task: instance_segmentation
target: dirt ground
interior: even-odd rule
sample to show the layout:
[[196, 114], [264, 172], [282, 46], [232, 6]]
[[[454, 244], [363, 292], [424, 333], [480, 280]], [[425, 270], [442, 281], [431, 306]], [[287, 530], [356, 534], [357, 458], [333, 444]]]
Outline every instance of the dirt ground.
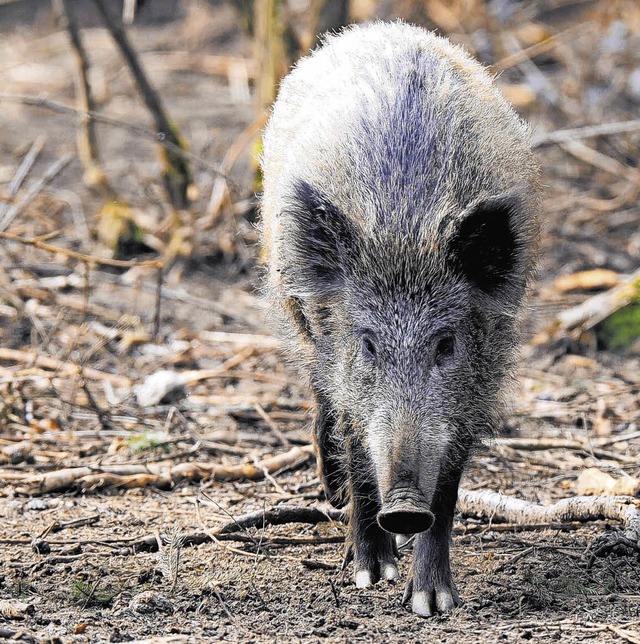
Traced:
[[[165, 274], [160, 298], [155, 267], [101, 267], [3, 239], [0, 271], [0, 638], [34, 642], [155, 641], [330, 642], [640, 642], [640, 568], [638, 554], [629, 549], [587, 562], [591, 546], [617, 523], [564, 521], [530, 529], [460, 514], [456, 519], [451, 560], [464, 604], [448, 616], [422, 620], [401, 604], [403, 583], [380, 582], [369, 590], [356, 590], [342, 564], [346, 528], [340, 521], [259, 525], [224, 535], [217, 532], [249, 512], [292, 507], [326, 508], [309, 445], [310, 396], [297, 375], [286, 363], [259, 293], [252, 172], [247, 149], [231, 169], [230, 198], [212, 218], [207, 212], [217, 166], [253, 119], [251, 50], [231, 8], [223, 2], [156, 3], [160, 18], [142, 14], [130, 31], [142, 61], [199, 164], [193, 167], [198, 192], [188, 216], [192, 259], [175, 263]], [[479, 0], [453, 3], [393, 2], [367, 3], [380, 18], [403, 17], [450, 34], [498, 72], [500, 85], [532, 127], [546, 187], [539, 275], [527, 314], [527, 340], [504, 438], [480, 448], [462, 482], [468, 490], [492, 490], [544, 505], [578, 494], [579, 478], [589, 467], [627, 482], [640, 478], [640, 360], [638, 343], [610, 350], [591, 331], [549, 342], [540, 334], [557, 316], [638, 269], [640, 262], [640, 131], [545, 145], [543, 135], [556, 130], [638, 118], [640, 103], [640, 11], [635, 2], [558, 1], [486, 4]], [[14, 11], [21, 2], [0, 4], [0, 195], [7, 195], [19, 164], [40, 136], [42, 148], [14, 204], [65, 154], [74, 155], [66, 167], [21, 207], [5, 231], [26, 240], [38, 236], [51, 245], [95, 256], [108, 256], [92, 233], [100, 202], [84, 185], [75, 146], [75, 117], [22, 103], [20, 97], [39, 96], [68, 105], [74, 105], [74, 63], [64, 31], [55, 24], [47, 3], [26, 2], [29, 13]], [[100, 150], [107, 174], [147, 232], [145, 261], [166, 250], [169, 215], [158, 179], [159, 168], [153, 139], [119, 126], [99, 124]], [[100, 112], [118, 121], [149, 128], [149, 118], [108, 35], [90, 13], [81, 15]], [[162, 370], [183, 378], [169, 396], [160, 399], [137, 387]], [[607, 269], [594, 289], [562, 288], [557, 278], [588, 269]], [[399, 563], [405, 579], [411, 553], [404, 552]]]

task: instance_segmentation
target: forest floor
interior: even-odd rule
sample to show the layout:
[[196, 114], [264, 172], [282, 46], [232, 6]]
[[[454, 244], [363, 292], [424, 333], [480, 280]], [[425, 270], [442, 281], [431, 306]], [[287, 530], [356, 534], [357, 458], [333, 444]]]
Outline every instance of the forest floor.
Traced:
[[[219, 529], [247, 513], [278, 508], [316, 507], [327, 511], [310, 446], [310, 393], [287, 364], [259, 293], [250, 163], [243, 157], [231, 171], [230, 204], [207, 214], [217, 164], [254, 118], [249, 93], [253, 67], [248, 46], [228, 5], [193, 1], [173, 20], [130, 29], [144, 65], [200, 164], [195, 169], [196, 197], [190, 211], [191, 261], [175, 263], [158, 286], [156, 267], [107, 267], [4, 239], [0, 266], [0, 637], [26, 641], [189, 641], [482, 642], [557, 641], [640, 642], [640, 566], [637, 553], [622, 552], [588, 562], [589, 547], [616, 525], [609, 521], [561, 522], [529, 528], [461, 515], [456, 516], [451, 559], [463, 604], [450, 615], [423, 620], [401, 604], [403, 584], [384, 582], [360, 591], [351, 582], [351, 568], [341, 571], [346, 525], [336, 521], [259, 525], [216, 537]], [[628, 494], [640, 489], [640, 360], [637, 346], [608, 350], [592, 328], [551, 341], [543, 333], [559, 314], [621, 281], [640, 267], [639, 132], [544, 144], [543, 135], [558, 129], [636, 119], [640, 102], [640, 11], [635, 3], [521, 3], [519, 13], [454, 20], [453, 12], [421, 14], [409, 2], [385, 3], [387, 13], [441, 27], [500, 73], [499, 81], [533, 129], [546, 187], [539, 278], [532, 292], [519, 378], [503, 438], [481, 447], [463, 478], [465, 489], [495, 491], [544, 505], [590, 491], [585, 473], [627, 483]], [[42, 148], [12, 207], [67, 153], [70, 162], [15, 212], [5, 232], [94, 256], [107, 256], [92, 234], [100, 202], [84, 185], [75, 149], [75, 118], [41, 107], [26, 106], [16, 97], [35, 96], [74, 105], [74, 62], [64, 33], [45, 9], [26, 24], [0, 24], [0, 194], [7, 194], [18, 167], [34, 144]], [[148, 233], [149, 248], [165, 249], [168, 215], [159, 186], [155, 142], [123, 127], [100, 124], [99, 140], [107, 174]], [[106, 30], [88, 20], [84, 30], [101, 111], [116, 120], [148, 127], [149, 120]], [[168, 396], [155, 395], [159, 380], [174, 384]], [[574, 274], [594, 269], [589, 289]], [[400, 557], [401, 575], [406, 578], [411, 552]]]

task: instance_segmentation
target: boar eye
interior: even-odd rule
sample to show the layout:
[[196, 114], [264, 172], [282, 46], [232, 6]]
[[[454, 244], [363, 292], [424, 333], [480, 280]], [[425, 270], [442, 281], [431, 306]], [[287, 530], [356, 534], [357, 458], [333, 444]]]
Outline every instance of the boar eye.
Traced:
[[374, 339], [372, 335], [368, 332], [364, 332], [361, 336], [361, 348], [363, 356], [369, 361], [373, 362], [376, 359], [377, 351]]
[[442, 366], [454, 353], [455, 344], [453, 336], [447, 335], [438, 339], [435, 351], [435, 364], [438, 366]]

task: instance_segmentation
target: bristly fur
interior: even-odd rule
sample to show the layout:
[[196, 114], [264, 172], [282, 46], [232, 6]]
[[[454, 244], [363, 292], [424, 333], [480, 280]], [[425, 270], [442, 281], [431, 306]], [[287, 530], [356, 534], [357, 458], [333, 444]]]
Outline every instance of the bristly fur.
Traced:
[[[302, 372], [308, 376], [317, 404], [315, 430], [327, 496], [337, 505], [351, 499], [356, 570], [375, 577], [393, 558], [387, 537], [375, 525], [376, 513], [400, 493], [440, 515], [419, 551], [437, 558], [438, 576], [450, 581], [448, 541], [457, 485], [465, 462], [479, 437], [495, 430], [501, 420], [505, 387], [513, 373], [523, 299], [533, 272], [539, 201], [538, 167], [530, 149], [528, 129], [498, 91], [489, 75], [459, 47], [419, 28], [400, 23], [375, 23], [348, 29], [305, 58], [283, 82], [264, 137], [262, 220], [262, 238], [270, 296], [292, 334], [291, 345]], [[427, 587], [429, 565], [420, 560], [415, 588]], [[423, 610], [419, 593], [415, 611]]]

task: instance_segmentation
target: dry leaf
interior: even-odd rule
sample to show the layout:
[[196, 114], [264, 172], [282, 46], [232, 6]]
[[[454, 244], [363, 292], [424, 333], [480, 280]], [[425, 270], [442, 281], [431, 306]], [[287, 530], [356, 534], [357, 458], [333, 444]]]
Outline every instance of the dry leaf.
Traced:
[[529, 85], [523, 84], [508, 84], [501, 87], [503, 95], [510, 101], [512, 105], [518, 108], [530, 107], [536, 100], [536, 93]]
[[620, 283], [620, 275], [613, 271], [606, 269], [594, 269], [574, 273], [562, 276], [556, 279], [553, 284], [554, 288], [562, 293], [578, 290], [609, 289]]
[[594, 419], [594, 431], [597, 436], [610, 436], [613, 429], [613, 424], [611, 420], [605, 416], [607, 410], [605, 401], [602, 397], [597, 400], [597, 409], [596, 416]]
[[123, 331], [119, 346], [120, 350], [124, 352], [128, 351], [132, 347], [137, 345], [146, 343], [150, 341], [150, 337], [147, 331], [142, 327]]
[[527, 23], [517, 29], [516, 36], [519, 42], [525, 47], [535, 45], [553, 36], [553, 32], [544, 24], [530, 22], [532, 23]]
[[53, 419], [44, 418], [42, 419], [32, 419], [29, 423], [29, 427], [33, 429], [38, 433], [42, 433], [50, 431], [59, 431], [60, 427], [57, 422]]
[[129, 449], [129, 446], [127, 441], [127, 437], [123, 436], [115, 436], [108, 448], [107, 453], [109, 456], [113, 456], [122, 450]]
[[588, 496], [609, 495], [613, 496], [618, 495], [623, 495], [640, 496], [640, 480], [633, 477], [628, 477], [617, 479], [597, 468], [589, 468], [582, 471], [575, 484], [575, 493], [580, 496], [584, 495]]

